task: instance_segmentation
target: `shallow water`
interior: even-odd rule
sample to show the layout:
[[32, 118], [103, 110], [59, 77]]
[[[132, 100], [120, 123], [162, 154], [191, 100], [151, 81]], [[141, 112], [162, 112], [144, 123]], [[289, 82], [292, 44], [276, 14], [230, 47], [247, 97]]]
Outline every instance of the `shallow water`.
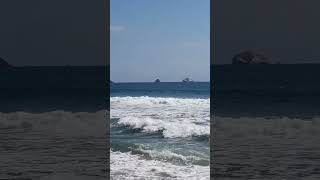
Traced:
[[[123, 91], [118, 86], [114, 96], [111, 97], [111, 158], [111, 178], [116, 179], [126, 177], [132, 177], [146, 179], [162, 178], [167, 179], [209, 179], [209, 165], [210, 153], [209, 149], [210, 121], [209, 107], [210, 103], [209, 94], [208, 83], [197, 84], [171, 83], [159, 84], [147, 83], [141, 84], [121, 84]], [[132, 96], [130, 89], [136, 89]], [[183, 93], [177, 93], [178, 90]], [[207, 91], [203, 90], [207, 87]]]

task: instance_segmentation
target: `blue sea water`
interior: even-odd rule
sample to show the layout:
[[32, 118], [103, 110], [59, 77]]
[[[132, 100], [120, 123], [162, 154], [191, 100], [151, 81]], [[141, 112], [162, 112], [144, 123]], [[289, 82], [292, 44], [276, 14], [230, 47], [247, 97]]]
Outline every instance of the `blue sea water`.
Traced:
[[171, 82], [166, 83], [162, 82], [160, 83], [111, 83], [110, 109], [111, 123], [111, 155], [110, 160], [111, 178], [116, 179], [120, 179], [126, 177], [140, 178], [191, 179], [209, 179], [209, 167], [210, 151], [209, 147], [210, 125], [210, 82], [177, 83]]
[[106, 83], [108, 79], [106, 67], [96, 67], [88, 66], [74, 67], [70, 66], [64, 67], [30, 67], [16, 67], [0, 70], [0, 140], [1, 144], [0, 149], [0, 179], [106, 179], [106, 173], [105, 163], [107, 162], [106, 149], [105, 150], [107, 140], [106, 133], [106, 116], [108, 107], [106, 105], [106, 94], [108, 94], [108, 87]]

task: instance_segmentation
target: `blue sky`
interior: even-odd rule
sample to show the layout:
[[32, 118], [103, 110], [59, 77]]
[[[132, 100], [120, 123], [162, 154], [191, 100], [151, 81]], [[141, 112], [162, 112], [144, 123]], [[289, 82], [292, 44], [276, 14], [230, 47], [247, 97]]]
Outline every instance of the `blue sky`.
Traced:
[[111, 0], [111, 18], [110, 28], [111, 36], [111, 57], [110, 61], [111, 67], [111, 80], [118, 82], [145, 82], [154, 81], [157, 77], [162, 81], [179, 81], [188, 76], [197, 81], [209, 81], [210, 77], [210, 11], [209, 0]]

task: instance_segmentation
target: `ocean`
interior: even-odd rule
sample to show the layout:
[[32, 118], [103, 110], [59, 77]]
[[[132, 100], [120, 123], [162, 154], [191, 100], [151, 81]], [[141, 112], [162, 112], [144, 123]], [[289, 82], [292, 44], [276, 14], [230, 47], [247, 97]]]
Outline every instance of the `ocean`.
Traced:
[[289, 65], [281, 64], [279, 65], [217, 65], [211, 66], [211, 85], [212, 89], [211, 114], [212, 121], [211, 126], [212, 131], [211, 152], [211, 174], [214, 179], [221, 180], [246, 179], [320, 179], [320, 173], [319, 165], [320, 161], [320, 83], [320, 65], [314, 64]]
[[110, 136], [111, 146], [110, 155], [111, 179], [188, 179], [209, 179], [209, 176], [219, 180], [240, 179], [320, 179], [320, 147], [320, 83], [320, 65], [307, 64], [303, 65], [229, 65], [211, 66], [211, 83], [118, 83], [112, 83], [110, 102], [107, 97], [109, 89], [107, 85], [108, 77], [105, 68], [91, 67], [25, 67], [1, 72], [0, 105], [0, 159], [0, 179], [106, 179], [109, 172], [107, 168], [108, 159], [108, 139], [106, 135], [109, 121], [109, 102], [111, 106]]
[[163, 82], [159, 83], [111, 83], [110, 109], [111, 125], [110, 137], [111, 149], [110, 159], [111, 179], [180, 179], [201, 180], [210, 178], [210, 117], [210, 82], [194, 82], [190, 83], [170, 82]]
[[80, 179], [106, 179], [108, 172], [106, 164], [107, 160], [107, 138], [106, 134], [108, 113], [107, 100], [108, 89], [107, 84], [107, 71], [106, 67], [14, 67], [13, 69], [0, 71], [0, 160], [0, 179]]

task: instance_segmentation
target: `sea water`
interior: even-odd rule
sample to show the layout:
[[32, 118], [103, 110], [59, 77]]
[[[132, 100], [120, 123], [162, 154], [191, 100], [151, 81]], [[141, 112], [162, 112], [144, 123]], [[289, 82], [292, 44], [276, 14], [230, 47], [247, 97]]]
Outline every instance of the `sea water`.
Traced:
[[205, 179], [209, 179], [210, 151], [209, 147], [210, 127], [210, 100], [209, 83], [205, 82], [179, 83], [162, 83], [115, 83], [111, 84], [110, 110], [111, 122], [111, 153], [110, 158], [111, 178], [116, 179]]
[[319, 159], [320, 155], [320, 87], [319, 83], [320, 71], [320, 66], [312, 64], [288, 65], [282, 65], [227, 65], [213, 66], [211, 69], [211, 78], [213, 91], [211, 109], [213, 135], [213, 140], [211, 146], [212, 158], [211, 165], [213, 177], [218, 180], [241, 179], [320, 179]]
[[71, 67], [16, 67], [11, 70], [6, 70], [0, 71], [1, 76], [0, 97], [0, 179], [101, 179], [106, 179], [107, 173], [106, 164], [107, 160], [106, 145], [107, 140], [106, 133], [106, 125], [108, 114], [105, 97], [108, 93], [108, 89], [106, 85], [107, 80], [105, 67]]

